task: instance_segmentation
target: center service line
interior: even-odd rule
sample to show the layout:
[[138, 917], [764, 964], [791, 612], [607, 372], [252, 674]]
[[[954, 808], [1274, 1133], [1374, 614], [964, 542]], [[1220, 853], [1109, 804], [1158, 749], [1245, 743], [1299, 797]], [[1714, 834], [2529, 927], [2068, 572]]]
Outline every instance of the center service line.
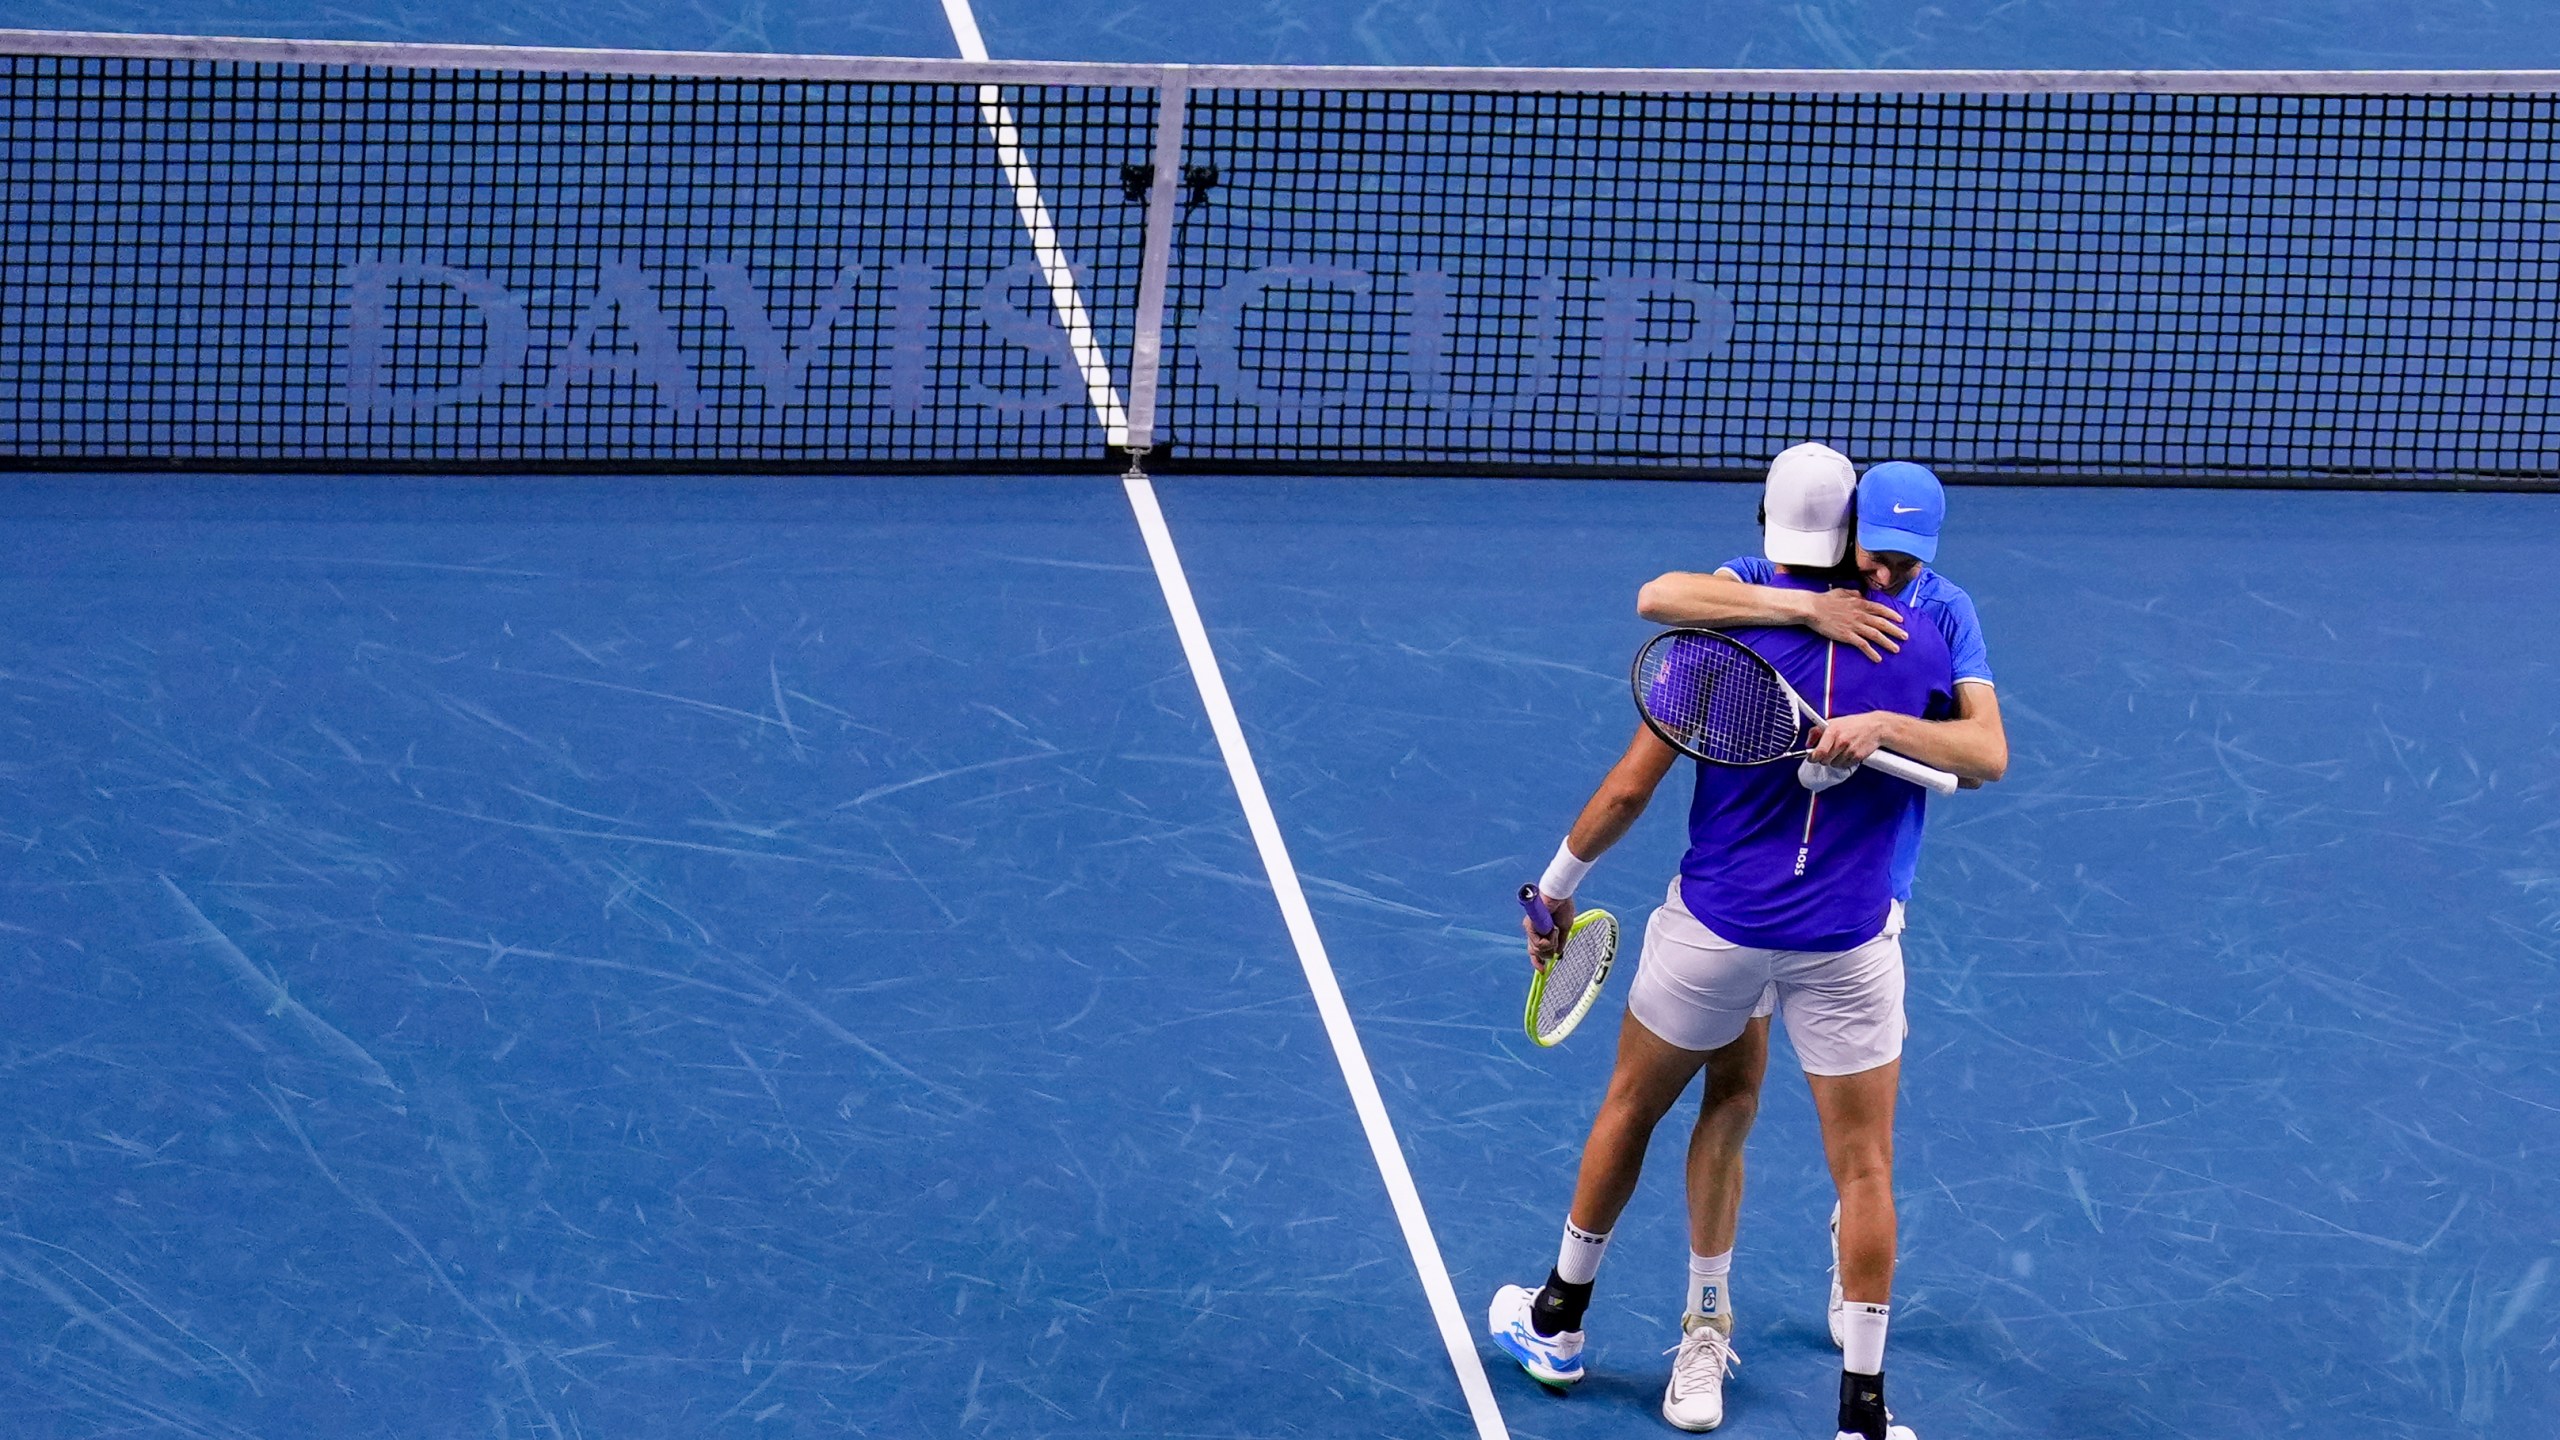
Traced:
[[1436, 1240], [1261, 780], [1150, 481], [1136, 475], [1123, 481], [1218, 743], [1351, 1096], [1481, 1440], [1508, 1440], [1508, 1433]]
[[[1151, 483], [1143, 474], [1124, 478], [1125, 489], [1235, 789], [1472, 1417], [1479, 1440], [1510, 1438], [1408, 1166], [1255, 764]], [[1086, 378], [1098, 420], [1112, 443], [1126, 443], [1127, 420], [1025, 154], [995, 87], [983, 87], [980, 99], [1026, 226]], [[990, 58], [969, 0], [941, 0], [962, 58], [980, 62]]]

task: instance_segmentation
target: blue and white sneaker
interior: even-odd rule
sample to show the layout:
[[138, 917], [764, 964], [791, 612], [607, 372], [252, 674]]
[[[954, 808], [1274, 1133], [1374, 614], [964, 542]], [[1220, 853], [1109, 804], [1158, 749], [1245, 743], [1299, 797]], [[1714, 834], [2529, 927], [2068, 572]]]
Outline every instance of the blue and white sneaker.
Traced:
[[1580, 1330], [1540, 1336], [1531, 1320], [1535, 1292], [1516, 1285], [1505, 1285], [1498, 1291], [1489, 1307], [1488, 1334], [1536, 1380], [1553, 1387], [1564, 1388], [1580, 1380], [1585, 1373], [1581, 1354], [1586, 1338]]

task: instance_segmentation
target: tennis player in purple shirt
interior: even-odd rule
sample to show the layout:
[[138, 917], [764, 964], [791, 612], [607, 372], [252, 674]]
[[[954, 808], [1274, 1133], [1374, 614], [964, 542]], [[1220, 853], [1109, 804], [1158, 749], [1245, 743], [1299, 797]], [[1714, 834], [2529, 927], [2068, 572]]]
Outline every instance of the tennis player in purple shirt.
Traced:
[[[1946, 496], [1935, 474], [1917, 463], [1890, 461], [1871, 467], [1857, 484], [1853, 558], [1857, 584], [1818, 594], [1774, 583], [1779, 567], [1763, 556], [1737, 556], [1710, 574], [1670, 572], [1645, 585], [1638, 598], [1639, 613], [1656, 623], [1724, 628], [1739, 625], [1796, 625], [1877, 658], [1897, 648], [1913, 628], [1935, 629], [1953, 658], [1956, 694], [1954, 722], [1938, 727], [1939, 741], [1960, 743], [1969, 763], [1958, 768], [1969, 785], [2000, 778], [2007, 766], [2008, 750], [1988, 649], [1971, 596], [1934, 567], [1946, 515]], [[1895, 910], [1888, 928], [1900, 932], [1916, 878], [1927, 797], [1916, 789], [1899, 828], [1894, 865]], [[1845, 748], [1902, 743], [1893, 732], [1912, 723], [1895, 714], [1844, 718], [1831, 737]], [[1728, 1167], [1729, 1176], [1693, 1176], [1692, 1189], [1704, 1193], [1740, 1192], [1742, 1156], [1735, 1148], [1701, 1156], [1700, 1165]], [[1828, 1318], [1835, 1343], [1841, 1343], [1844, 1304], [1835, 1252]], [[1728, 1282], [1721, 1296], [1730, 1311], [1733, 1296]]]
[[[1911, 1440], [1884, 1410], [1882, 1376], [1894, 1247], [1890, 1140], [1904, 1033], [1899, 936], [1890, 930], [1895, 849], [1913, 787], [1866, 769], [1822, 790], [1808, 789], [1796, 765], [1698, 769], [1690, 813], [1690, 846], [1663, 905], [1652, 916], [1622, 1025], [1615, 1071], [1586, 1144], [1557, 1262], [1543, 1287], [1503, 1286], [1488, 1314], [1492, 1338], [1538, 1380], [1561, 1387], [1582, 1378], [1583, 1318], [1610, 1233], [1633, 1193], [1651, 1132], [1702, 1069], [1707, 1093], [1690, 1148], [1692, 1263], [1683, 1301], [1683, 1333], [1661, 1410], [1672, 1425], [1697, 1432], [1723, 1421], [1722, 1381], [1735, 1362], [1721, 1272], [1700, 1259], [1730, 1260], [1740, 1187], [1739, 1149], [1755, 1115], [1772, 1003], [1782, 1011], [1813, 1092], [1828, 1162], [1842, 1201], [1842, 1278], [1848, 1297], [1839, 1426], [1843, 1440]], [[1965, 746], [1942, 735], [1954, 703], [1954, 668], [1942, 636], [1921, 626], [1878, 659], [1796, 627], [1730, 631], [1767, 657], [1825, 717], [1888, 716], [1907, 721], [1892, 745], [1910, 758], [1968, 775]], [[1846, 458], [1821, 446], [1797, 446], [1772, 463], [1763, 506], [1767, 554], [1783, 568], [1771, 579], [1793, 591], [1826, 593], [1845, 579], [1855, 475]], [[1582, 874], [1638, 817], [1678, 755], [1644, 726], [1588, 804], [1539, 885], [1563, 935]], [[1829, 764], [1856, 759], [1825, 729], [1812, 758]]]

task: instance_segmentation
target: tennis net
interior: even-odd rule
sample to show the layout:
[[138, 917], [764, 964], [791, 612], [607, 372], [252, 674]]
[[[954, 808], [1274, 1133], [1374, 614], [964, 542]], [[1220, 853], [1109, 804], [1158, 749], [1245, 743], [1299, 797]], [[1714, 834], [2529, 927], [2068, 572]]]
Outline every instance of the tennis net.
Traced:
[[1284, 70], [545, 51], [13, 33], [0, 36], [8, 211], [0, 222], [0, 453], [10, 464], [463, 469], [1061, 469], [1148, 447], [1156, 464], [1305, 471], [1742, 475], [1807, 438], [1968, 478], [2533, 485], [2560, 475], [2560, 243], [2548, 238], [2560, 75], [2187, 75]]

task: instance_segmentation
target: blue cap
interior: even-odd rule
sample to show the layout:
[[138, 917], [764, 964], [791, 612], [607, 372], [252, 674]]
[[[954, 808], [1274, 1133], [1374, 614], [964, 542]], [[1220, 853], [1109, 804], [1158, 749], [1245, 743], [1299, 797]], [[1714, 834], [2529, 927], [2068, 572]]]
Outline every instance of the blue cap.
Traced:
[[1929, 469], [1914, 462], [1879, 463], [1864, 474], [1857, 491], [1858, 544], [1868, 550], [1904, 552], [1924, 561], [1934, 560], [1945, 513], [1945, 497], [1940, 481]]

